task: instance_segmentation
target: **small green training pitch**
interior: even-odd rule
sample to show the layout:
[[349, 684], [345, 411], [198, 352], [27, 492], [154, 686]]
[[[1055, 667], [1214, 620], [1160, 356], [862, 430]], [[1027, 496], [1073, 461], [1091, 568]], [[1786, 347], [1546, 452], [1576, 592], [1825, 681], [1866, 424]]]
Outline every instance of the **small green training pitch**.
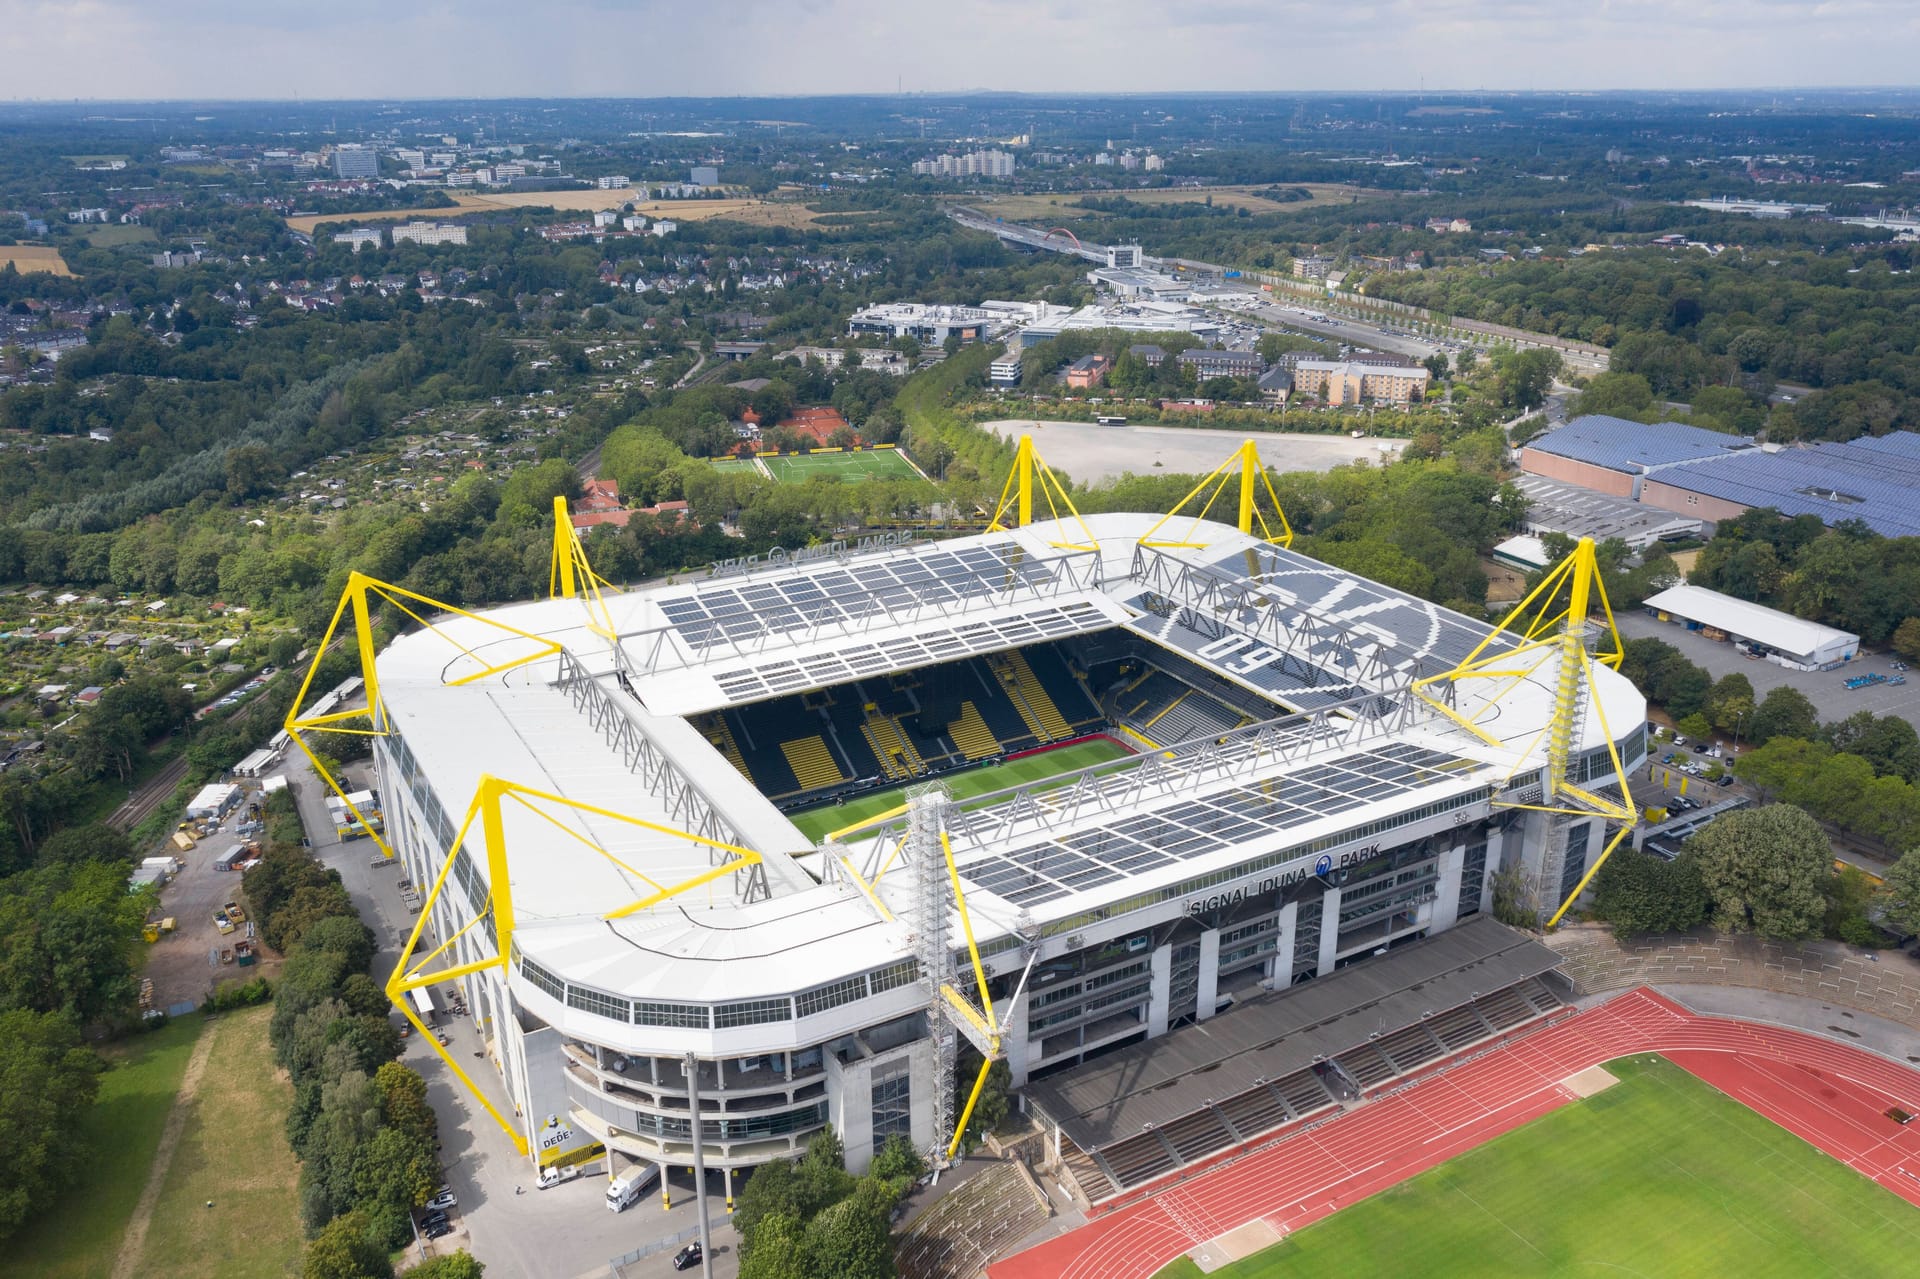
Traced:
[[[1304, 1230], [1252, 1257], [1212, 1272], [1221, 1279], [1276, 1279], [1280, 1276], [1562, 1276], [1566, 1275], [1799, 1277], [1812, 1275], [1893, 1276], [1914, 1274], [1920, 1250], [1920, 1210], [1663, 1059], [1637, 1056], [1607, 1065], [1621, 1081]], [[1198, 1279], [1199, 1268], [1186, 1257], [1161, 1271], [1157, 1279]]]
[[926, 483], [919, 474], [896, 449], [833, 453], [818, 453], [762, 458], [775, 480], [785, 483], [803, 483], [820, 475], [846, 483], [862, 483], [877, 480], [904, 481], [912, 483]]
[[[1122, 757], [1131, 752], [1108, 739], [1099, 738], [997, 764], [986, 764], [972, 769], [946, 774], [941, 778], [956, 801], [1064, 773]], [[866, 820], [905, 804], [905, 786], [867, 793], [855, 799], [793, 815], [792, 819], [802, 834], [817, 842], [831, 832]]]

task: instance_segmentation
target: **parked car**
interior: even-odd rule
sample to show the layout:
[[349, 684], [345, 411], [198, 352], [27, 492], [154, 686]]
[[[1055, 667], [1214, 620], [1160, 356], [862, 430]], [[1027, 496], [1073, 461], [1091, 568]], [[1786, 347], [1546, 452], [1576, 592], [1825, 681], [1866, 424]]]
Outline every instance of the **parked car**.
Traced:
[[444, 1189], [427, 1201], [426, 1207], [430, 1209], [445, 1210], [457, 1206], [457, 1199], [452, 1191]]
[[698, 1242], [691, 1242], [674, 1255], [672, 1264], [675, 1271], [684, 1271], [699, 1265], [703, 1258], [702, 1248]]
[[423, 1233], [430, 1240], [436, 1240], [452, 1233], [453, 1227], [447, 1222], [443, 1221], [425, 1229]]

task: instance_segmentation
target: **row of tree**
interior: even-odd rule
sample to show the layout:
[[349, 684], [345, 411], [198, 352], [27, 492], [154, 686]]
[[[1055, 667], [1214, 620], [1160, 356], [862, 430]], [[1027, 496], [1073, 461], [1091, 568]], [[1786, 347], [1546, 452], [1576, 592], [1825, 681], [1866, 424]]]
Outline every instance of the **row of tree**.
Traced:
[[[376, 947], [335, 872], [325, 868], [297, 844], [275, 840], [245, 877], [244, 889], [267, 944], [287, 956], [274, 996], [270, 1036], [277, 1064], [288, 1071], [295, 1090], [286, 1125], [290, 1144], [301, 1161], [299, 1205], [310, 1239], [304, 1265], [306, 1279], [391, 1279], [390, 1253], [412, 1240], [411, 1212], [433, 1195], [440, 1182], [437, 1123], [421, 1076], [396, 1060], [403, 1044], [391, 1022], [389, 1001], [368, 972]], [[292, 799], [283, 792], [268, 802], [274, 827], [282, 829]], [[478, 1275], [470, 1259], [441, 1275]]]
[[734, 1221], [741, 1238], [740, 1279], [891, 1279], [896, 1274], [890, 1235], [891, 1212], [925, 1170], [925, 1162], [905, 1135], [890, 1135], [875, 1156], [866, 1177], [856, 1177], [846, 1171], [843, 1143], [831, 1127], [811, 1138], [804, 1156], [794, 1164], [778, 1160], [755, 1169], [742, 1192]]

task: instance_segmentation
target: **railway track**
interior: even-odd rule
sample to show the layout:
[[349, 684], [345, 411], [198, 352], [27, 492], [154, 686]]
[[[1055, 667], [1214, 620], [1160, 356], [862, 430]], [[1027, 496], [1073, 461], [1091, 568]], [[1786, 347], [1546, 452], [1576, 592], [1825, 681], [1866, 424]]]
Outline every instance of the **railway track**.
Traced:
[[187, 757], [183, 752], [138, 790], [108, 817], [106, 824], [124, 832], [129, 831], [142, 822], [170, 797], [186, 774], [188, 767]]

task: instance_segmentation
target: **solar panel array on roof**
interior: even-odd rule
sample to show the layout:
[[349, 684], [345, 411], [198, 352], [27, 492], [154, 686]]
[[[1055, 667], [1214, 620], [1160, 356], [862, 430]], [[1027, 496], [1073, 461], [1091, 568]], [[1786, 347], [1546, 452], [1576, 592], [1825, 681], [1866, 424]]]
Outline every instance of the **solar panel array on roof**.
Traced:
[[790, 692], [835, 685], [896, 670], [909, 669], [1106, 628], [1112, 623], [1096, 605], [1080, 601], [1059, 605], [1047, 604], [1023, 610], [998, 613], [956, 626], [924, 629], [886, 639], [803, 656], [773, 658], [760, 663], [716, 672], [713, 679], [732, 705], [755, 701]]
[[[1416, 790], [1472, 765], [1471, 760], [1410, 743], [1387, 740], [1374, 747], [1306, 763], [1283, 776], [1235, 784], [1200, 796], [1173, 786], [1160, 805], [1055, 837], [1028, 840], [1007, 851], [963, 861], [959, 871], [969, 884], [1019, 906], [1028, 907], [1272, 835], [1281, 830]], [[994, 838], [1000, 827], [1020, 820], [1014, 805], [950, 814], [949, 829], [959, 843]], [[1106, 774], [1103, 785], [1115, 791], [1129, 784], [1123, 772]]]
[[1883, 437], [1766, 452], [1759, 451], [1699, 461], [1659, 474], [1660, 483], [1752, 507], [1772, 507], [1789, 516], [1813, 514], [1829, 524], [1858, 519], [1885, 537], [1920, 536], [1920, 434], [1898, 432]]
[[684, 641], [696, 650], [822, 626], [858, 622], [900, 609], [961, 603], [1048, 584], [1055, 575], [1048, 561], [1035, 559], [1015, 543], [929, 550], [895, 557], [867, 557], [810, 572], [724, 585], [698, 587], [682, 595], [661, 597], [660, 609]]
[[1751, 439], [1669, 422], [1650, 425], [1605, 415], [1587, 415], [1528, 442], [1526, 448], [1632, 474], [1644, 474], [1651, 469], [1755, 447]]

